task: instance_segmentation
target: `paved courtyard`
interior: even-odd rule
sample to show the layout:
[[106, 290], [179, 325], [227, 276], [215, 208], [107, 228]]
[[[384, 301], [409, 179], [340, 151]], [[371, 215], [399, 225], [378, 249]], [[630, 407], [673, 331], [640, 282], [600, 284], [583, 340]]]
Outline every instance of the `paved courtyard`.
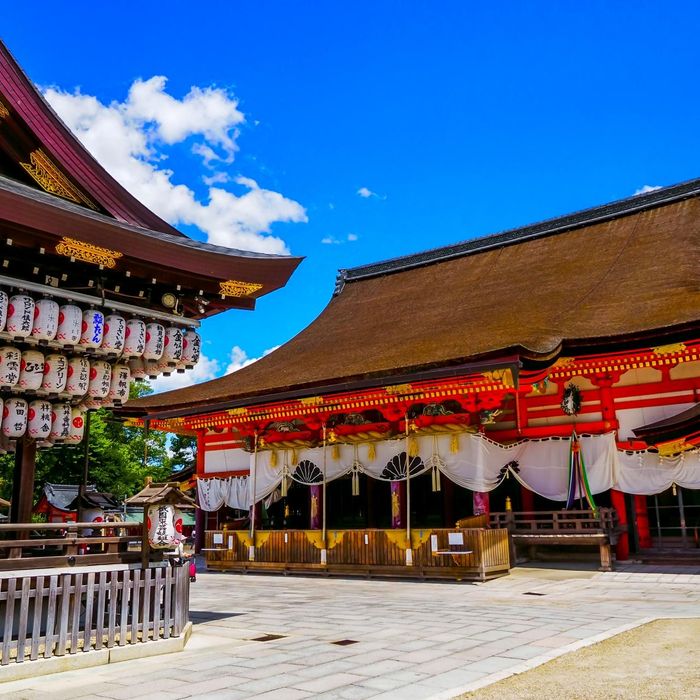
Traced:
[[303, 698], [389, 699], [446, 698], [525, 669], [640, 622], [657, 617], [692, 617], [700, 615], [700, 567], [667, 569], [631, 566], [609, 573], [572, 569], [516, 568], [511, 576], [484, 584], [302, 578], [201, 572], [192, 589], [193, 636], [184, 652], [9, 683], [0, 686], [0, 696], [17, 698], [115, 698], [246, 698], [284, 700]]

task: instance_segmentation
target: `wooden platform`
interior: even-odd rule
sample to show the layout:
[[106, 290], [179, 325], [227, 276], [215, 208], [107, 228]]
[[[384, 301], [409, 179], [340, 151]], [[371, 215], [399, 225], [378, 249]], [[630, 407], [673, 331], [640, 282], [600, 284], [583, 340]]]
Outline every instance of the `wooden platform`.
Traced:
[[[254, 560], [250, 559], [252, 540], [248, 531], [207, 531], [205, 552], [207, 567], [211, 569], [247, 572], [252, 571], [291, 574], [311, 574], [327, 576], [399, 577], [482, 581], [507, 574], [510, 569], [508, 533], [501, 529], [474, 528], [470, 529], [412, 529], [410, 547], [405, 530], [348, 530], [328, 531], [325, 544], [320, 530], [259, 531], [255, 535]], [[449, 549], [448, 538], [450, 533], [461, 533], [464, 545], [449, 556], [437, 553]]]

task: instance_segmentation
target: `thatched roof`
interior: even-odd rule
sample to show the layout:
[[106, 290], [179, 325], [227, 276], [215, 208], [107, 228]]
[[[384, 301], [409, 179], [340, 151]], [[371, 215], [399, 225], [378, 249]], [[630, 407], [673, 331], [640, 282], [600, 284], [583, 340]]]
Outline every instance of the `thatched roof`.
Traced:
[[513, 354], [530, 361], [549, 361], [562, 352], [580, 354], [627, 343], [650, 344], [696, 332], [700, 326], [700, 179], [565, 217], [409, 257], [341, 272], [335, 296], [314, 322], [278, 350], [233, 374], [199, 385], [130, 402], [127, 411], [156, 413], [180, 407], [195, 408], [230, 401], [269, 402], [285, 391], [301, 396], [317, 391], [342, 391], [369, 377], [388, 384], [392, 376]]

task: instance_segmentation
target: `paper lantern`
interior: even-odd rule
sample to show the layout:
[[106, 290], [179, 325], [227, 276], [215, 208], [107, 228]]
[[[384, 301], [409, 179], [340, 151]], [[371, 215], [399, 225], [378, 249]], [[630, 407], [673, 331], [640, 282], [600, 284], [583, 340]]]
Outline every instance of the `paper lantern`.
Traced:
[[163, 325], [153, 322], [146, 324], [145, 346], [143, 356], [145, 360], [159, 360], [163, 354], [164, 349], [165, 329]]
[[174, 367], [182, 357], [184, 336], [182, 330], [172, 325], [165, 330], [164, 346], [162, 359]]
[[65, 439], [66, 444], [77, 444], [81, 442], [84, 436], [85, 424], [85, 412], [79, 407], [71, 407], [71, 420], [69, 436]]
[[25, 338], [29, 336], [32, 330], [35, 306], [34, 300], [27, 295], [21, 294], [11, 296], [9, 300], [6, 327], [6, 331], [15, 337], [20, 338]]
[[72, 396], [78, 397], [83, 396], [88, 392], [89, 384], [90, 364], [87, 358], [83, 357], [73, 357], [68, 361], [67, 380], [65, 390]]
[[52, 406], [48, 401], [42, 400], [34, 400], [28, 404], [28, 412], [27, 431], [30, 437], [39, 440], [43, 440], [49, 437], [52, 425]]
[[149, 379], [153, 380], [158, 378], [161, 374], [161, 370], [159, 366], [159, 360], [146, 360], [144, 363], [145, 371]]
[[104, 330], [104, 334], [101, 347], [111, 352], [121, 353], [124, 348], [126, 329], [126, 320], [122, 316], [115, 314], [110, 314], [105, 319]]
[[9, 298], [6, 292], [0, 290], [0, 331], [4, 330], [6, 325], [8, 308]]
[[168, 549], [176, 546], [180, 539], [175, 528], [175, 507], [171, 505], [162, 504], [150, 506], [147, 513], [147, 520], [149, 543], [152, 549]]
[[201, 336], [195, 331], [189, 330], [184, 333], [183, 342], [183, 349], [181, 359], [177, 367], [191, 369], [196, 365], [199, 360], [201, 348]]
[[128, 361], [130, 370], [131, 378], [141, 380], [146, 379], [147, 375], [143, 358], [135, 358]]
[[64, 391], [66, 386], [68, 375], [68, 361], [66, 355], [56, 354], [50, 354], [45, 357], [44, 366], [44, 374], [41, 389], [49, 393], [60, 393]]
[[32, 391], [36, 391], [40, 389], [43, 383], [44, 369], [44, 356], [41, 352], [34, 350], [24, 350], [21, 354], [19, 382], [18, 383], [19, 387], [25, 390]]
[[56, 340], [63, 345], [70, 346], [79, 345], [82, 331], [82, 310], [78, 306], [71, 304], [60, 305], [58, 319], [58, 326], [56, 336]]
[[104, 331], [104, 314], [96, 309], [89, 309], [82, 312], [82, 323], [81, 330], [80, 345], [87, 348], [98, 348], [102, 343]]
[[140, 319], [132, 318], [126, 322], [125, 339], [123, 350], [123, 356], [126, 358], [136, 358], [142, 356], [145, 348], [146, 340], [146, 323]]
[[5, 437], [10, 438], [19, 438], [26, 432], [28, 415], [28, 404], [24, 399], [16, 398], [9, 398], [4, 403], [2, 423], [2, 432]]
[[88, 393], [91, 398], [98, 399], [105, 399], [109, 393], [111, 382], [111, 367], [108, 362], [100, 360], [95, 360], [90, 362], [90, 373]]
[[49, 436], [49, 440], [60, 441], [69, 438], [70, 434], [72, 414], [72, 410], [70, 404], [66, 403], [56, 403], [52, 405], [52, 415], [51, 430]]
[[53, 340], [56, 336], [58, 329], [60, 308], [58, 303], [52, 299], [44, 298], [37, 301], [35, 305], [33, 327], [31, 333], [32, 337], [38, 340], [49, 341]]
[[117, 364], [112, 368], [111, 377], [111, 381], [108, 395], [108, 399], [112, 402], [118, 404], [125, 404], [129, 397], [130, 371], [128, 366], [124, 364]]
[[78, 408], [83, 412], [87, 412], [89, 410], [98, 410], [106, 403], [106, 399], [98, 399], [87, 396], [80, 404]]
[[0, 386], [15, 386], [19, 381], [21, 369], [21, 353], [19, 349], [11, 346], [0, 347]]

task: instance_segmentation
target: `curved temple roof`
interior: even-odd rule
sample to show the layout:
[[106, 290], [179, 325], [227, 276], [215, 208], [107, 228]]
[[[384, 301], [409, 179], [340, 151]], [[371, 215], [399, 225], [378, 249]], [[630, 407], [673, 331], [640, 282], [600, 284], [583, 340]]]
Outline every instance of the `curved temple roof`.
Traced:
[[250, 398], [250, 404], [273, 399], [277, 393], [317, 388], [345, 390], [354, 382], [515, 354], [533, 361], [550, 361], [563, 351], [585, 353], [624, 343], [651, 343], [700, 326], [700, 179], [546, 222], [401, 259], [341, 272], [337, 293], [317, 319], [289, 342], [259, 361], [228, 376], [188, 388], [149, 397], [130, 403], [129, 408], [151, 413]]

